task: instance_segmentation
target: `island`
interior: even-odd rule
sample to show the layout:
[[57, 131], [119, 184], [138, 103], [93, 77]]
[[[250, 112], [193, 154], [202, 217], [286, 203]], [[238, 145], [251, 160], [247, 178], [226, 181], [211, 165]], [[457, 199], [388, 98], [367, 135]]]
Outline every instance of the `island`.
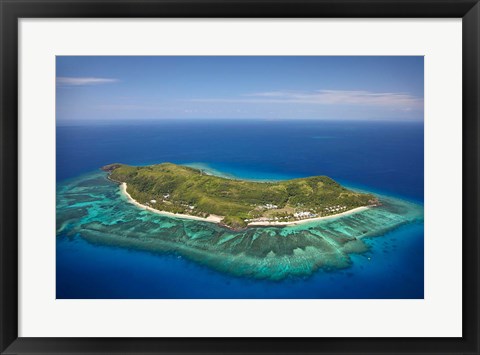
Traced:
[[[172, 164], [163, 164], [146, 167], [136, 167], [119, 164], [105, 166], [103, 171], [96, 171], [62, 182], [57, 189], [56, 225], [58, 238], [81, 238], [91, 244], [110, 246], [187, 259], [220, 272], [236, 276], [277, 281], [293, 277], [308, 277], [320, 269], [330, 271], [348, 268], [354, 262], [350, 255], [366, 253], [371, 245], [364, 238], [381, 237], [404, 225], [412, 224], [412, 228], [423, 227], [423, 205], [386, 195], [353, 192], [325, 177], [313, 177], [272, 182], [245, 181], [206, 175], [210, 171], [208, 166], [194, 169]], [[239, 226], [223, 220], [228, 216], [239, 219]], [[324, 220], [310, 223], [309, 212]], [[384, 246], [394, 249], [397, 241], [389, 239]], [[285, 209], [290, 212], [285, 213], [286, 218], [275, 220]], [[164, 214], [172, 214], [172, 218], [163, 218]], [[289, 226], [284, 223], [294, 223], [299, 225]]]
[[217, 223], [229, 228], [237, 230], [251, 226], [296, 224], [313, 220], [336, 217], [380, 205], [379, 200], [373, 195], [350, 190], [342, 186], [327, 176], [316, 176], [280, 181], [269, 181], [263, 182], [233, 179], [210, 175], [201, 169], [168, 163], [146, 166], [132, 166], [115, 163], [101, 168], [108, 173], [109, 179], [121, 184], [122, 190], [132, 203], [140, 207], [156, 212]]

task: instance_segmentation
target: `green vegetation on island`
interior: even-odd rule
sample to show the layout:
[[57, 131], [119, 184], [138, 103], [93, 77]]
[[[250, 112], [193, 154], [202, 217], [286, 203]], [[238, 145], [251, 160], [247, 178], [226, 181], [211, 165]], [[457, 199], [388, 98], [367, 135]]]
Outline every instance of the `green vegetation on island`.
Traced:
[[318, 176], [273, 182], [260, 182], [231, 179], [209, 175], [199, 169], [167, 163], [155, 165], [135, 167], [122, 164], [104, 165], [103, 170], [108, 172], [111, 180], [127, 183], [127, 190], [131, 197], [141, 204], [157, 210], [206, 218], [211, 215], [222, 217], [221, 223], [235, 229], [245, 228], [249, 223], [291, 222], [303, 219], [321, 217], [338, 214], [358, 207], [377, 205], [379, 201], [372, 195], [348, 190], [327, 176]]

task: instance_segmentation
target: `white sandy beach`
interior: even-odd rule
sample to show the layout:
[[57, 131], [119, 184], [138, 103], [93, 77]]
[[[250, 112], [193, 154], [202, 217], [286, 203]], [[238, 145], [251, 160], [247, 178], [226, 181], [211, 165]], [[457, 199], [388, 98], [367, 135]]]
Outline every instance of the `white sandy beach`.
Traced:
[[302, 224], [310, 222], [331, 219], [363, 211], [370, 207], [363, 206], [362, 207], [358, 207], [344, 212], [332, 215], [320, 217], [311, 218], [299, 220], [286, 222], [280, 222], [276, 221], [270, 222], [271, 221], [259, 222], [251, 222], [247, 225], [252, 226], [264, 226], [275, 225], [279, 226], [284, 225], [295, 225]]
[[121, 190], [128, 199], [129, 202], [135, 205], [140, 208], [156, 213], [163, 215], [176, 217], [203, 221], [215, 223], [219, 223], [223, 218], [223, 216], [212, 215], [212, 214], [205, 218], [183, 214], [178, 214], [170, 212], [158, 210], [145, 205], [141, 204], [131, 197], [131, 196], [127, 191], [127, 184], [122, 182], [121, 186]]
[[[123, 182], [120, 186], [120, 189], [127, 198], [129, 202], [142, 209], [147, 210], [151, 212], [160, 214], [165, 216], [169, 216], [181, 218], [193, 219], [199, 221], [209, 222], [214, 223], [220, 223], [224, 216], [219, 216], [212, 214], [206, 218], [188, 215], [189, 214], [175, 213], [165, 211], [161, 211], [151, 207], [143, 205], [134, 199], [127, 191], [127, 183]], [[335, 218], [359, 212], [364, 211], [369, 208], [365, 206], [361, 206], [341, 213], [333, 214], [329, 216], [311, 218], [301, 219], [297, 221], [283, 222], [274, 221], [272, 222], [264, 221], [266, 222], [251, 222], [246, 225], [249, 226], [289, 226], [311, 222], [318, 221]]]

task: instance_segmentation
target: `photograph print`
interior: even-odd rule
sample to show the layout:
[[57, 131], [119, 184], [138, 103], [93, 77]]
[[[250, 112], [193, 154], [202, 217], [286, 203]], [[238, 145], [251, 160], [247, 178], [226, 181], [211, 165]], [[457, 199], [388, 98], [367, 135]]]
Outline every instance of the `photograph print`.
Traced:
[[418, 56], [56, 56], [56, 299], [424, 299], [424, 57]]

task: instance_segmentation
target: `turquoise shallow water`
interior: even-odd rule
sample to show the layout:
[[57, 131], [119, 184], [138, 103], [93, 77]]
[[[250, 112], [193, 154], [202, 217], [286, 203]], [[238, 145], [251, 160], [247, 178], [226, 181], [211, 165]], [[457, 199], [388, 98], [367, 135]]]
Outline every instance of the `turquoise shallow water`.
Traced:
[[[284, 227], [267, 227], [249, 228], [243, 231], [233, 231], [212, 223], [168, 217], [142, 210], [129, 203], [121, 193], [118, 185], [108, 180], [104, 172], [93, 172], [57, 185], [57, 258], [63, 259], [66, 254], [74, 253], [74, 258], [87, 258], [91, 261], [99, 251], [109, 257], [99, 261], [100, 265], [111, 257], [118, 258], [115, 264], [122, 269], [124, 257], [114, 255], [129, 251], [127, 259], [148, 253], [147, 261], [152, 257], [161, 264], [165, 263], [169, 266], [161, 271], [162, 285], [165, 281], [163, 273], [175, 264], [183, 265], [180, 269], [193, 268], [198, 272], [219, 273], [227, 284], [234, 283], [241, 279], [248, 284], [258, 282], [277, 286], [286, 283], [297, 285], [300, 280], [312, 280], [319, 277], [323, 278], [323, 286], [339, 278], [353, 276], [353, 269], [366, 270], [358, 275], [368, 284], [369, 279], [367, 271], [378, 279], [394, 264], [390, 257], [385, 259], [385, 254], [394, 253], [398, 246], [398, 234], [406, 230], [415, 232], [417, 228], [423, 229], [423, 208], [419, 205], [381, 195], [383, 206], [334, 219]], [[259, 298], [268, 297], [277, 298], [292, 297], [284, 290], [273, 296], [252, 295], [247, 297]], [[184, 295], [175, 291], [171, 297], [203, 297], [194, 292]], [[122, 292], [122, 297], [144, 298], [140, 294], [136, 296], [134, 291]], [[131, 269], [122, 272], [138, 277], [137, 273], [131, 274], [143, 261]], [[150, 282], [155, 283], [156, 275], [149, 269]], [[322, 288], [323, 298], [329, 295], [328, 288]], [[180, 271], [174, 270], [170, 278], [178, 277]], [[215, 298], [229, 297], [219, 292]], [[168, 298], [169, 293], [162, 292], [162, 298]], [[235, 297], [243, 298], [242, 293], [236, 293]], [[57, 294], [58, 298], [68, 297], [68, 295]], [[81, 253], [93, 247], [85, 256]], [[201, 165], [207, 171], [209, 166]], [[376, 263], [374, 269], [368, 267]], [[378, 273], [381, 264], [383, 271]], [[406, 246], [404, 239], [401, 245]], [[114, 288], [106, 293], [114, 292]]]
[[307, 278], [288, 279], [281, 281], [258, 280], [242, 277], [232, 277], [174, 255], [159, 255], [123, 248], [93, 245], [81, 238], [58, 238], [57, 243], [57, 281], [61, 281], [61, 287], [57, 287], [57, 298], [132, 298], [137, 299], [170, 298], [201, 299], [206, 298], [223, 299], [376, 299], [423, 298], [423, 224], [413, 224], [390, 233], [380, 238], [373, 238], [367, 242], [372, 247], [367, 253], [360, 255], [352, 255], [353, 265], [349, 268], [333, 272], [321, 270]]

